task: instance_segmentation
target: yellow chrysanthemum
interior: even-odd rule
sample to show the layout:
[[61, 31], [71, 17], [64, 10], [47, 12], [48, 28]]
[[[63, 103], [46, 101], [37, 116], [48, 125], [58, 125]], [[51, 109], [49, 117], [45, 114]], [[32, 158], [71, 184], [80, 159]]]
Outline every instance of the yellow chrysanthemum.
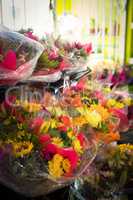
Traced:
[[23, 157], [25, 155], [29, 154], [33, 148], [33, 144], [32, 143], [28, 141], [23, 141], [25, 142], [12, 142], [13, 148], [13, 152], [16, 157]]
[[96, 104], [95, 105], [91, 105], [90, 110], [91, 111], [96, 111], [96, 113], [98, 113], [101, 117], [103, 122], [104, 121], [108, 119], [110, 115], [107, 109], [100, 105]]
[[88, 112], [86, 116], [85, 117], [88, 122], [92, 127], [97, 128], [100, 123], [101, 123], [102, 119], [101, 115], [97, 112], [95, 111], [91, 111], [93, 112]]
[[60, 147], [63, 147], [63, 142], [61, 138], [57, 137], [53, 137], [52, 139], [52, 143], [55, 144]]
[[80, 141], [77, 139], [75, 139], [72, 144], [73, 144], [73, 146], [74, 150], [78, 153], [82, 153], [83, 152], [82, 147], [80, 144]]
[[62, 165], [63, 169], [67, 174], [70, 170], [71, 165], [69, 160], [68, 159], [64, 159]]
[[63, 157], [61, 155], [57, 154], [55, 154], [52, 160], [48, 162], [48, 167], [50, 175], [51, 175], [56, 178], [57, 178], [61, 177], [64, 173], [62, 166]]
[[119, 145], [119, 148], [121, 152], [132, 151], [133, 151], [133, 145], [129, 144], [123, 144]]

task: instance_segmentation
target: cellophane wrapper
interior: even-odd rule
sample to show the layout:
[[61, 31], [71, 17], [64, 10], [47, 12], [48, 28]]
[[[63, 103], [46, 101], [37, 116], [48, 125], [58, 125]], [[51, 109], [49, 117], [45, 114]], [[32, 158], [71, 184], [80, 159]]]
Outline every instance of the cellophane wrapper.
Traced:
[[[42, 52], [44, 48], [40, 43], [31, 39], [30, 39], [19, 33], [11, 31], [5, 28], [1, 27], [0, 28], [0, 46], [2, 53], [2, 54], [6, 55], [8, 51], [12, 51], [15, 52], [17, 61], [16, 68], [17, 69], [13, 70], [9, 68], [3, 67], [4, 66], [0, 64], [0, 85], [9, 85], [14, 84], [20, 81], [25, 80], [31, 75], [34, 70], [35, 67], [38, 59]], [[20, 55], [21, 59], [24, 55], [24, 61], [22, 62], [18, 62], [18, 58]]]

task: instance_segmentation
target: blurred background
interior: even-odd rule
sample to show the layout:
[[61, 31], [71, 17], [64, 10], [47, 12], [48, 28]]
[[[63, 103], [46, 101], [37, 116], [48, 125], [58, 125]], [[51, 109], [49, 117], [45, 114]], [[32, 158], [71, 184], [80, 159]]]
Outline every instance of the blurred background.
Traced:
[[95, 60], [112, 60], [120, 64], [133, 64], [133, 0], [36, 0], [0, 0], [0, 22], [11, 29], [16, 30], [32, 28], [36, 34], [42, 37], [46, 33], [50, 33], [59, 34], [65, 39], [82, 41], [83, 42], [92, 42], [94, 54], [92, 55]]

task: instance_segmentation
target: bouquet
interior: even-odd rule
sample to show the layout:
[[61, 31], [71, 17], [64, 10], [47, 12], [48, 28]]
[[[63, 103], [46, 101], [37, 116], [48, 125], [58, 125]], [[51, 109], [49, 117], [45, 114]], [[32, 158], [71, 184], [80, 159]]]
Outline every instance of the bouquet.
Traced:
[[[70, 192], [70, 197], [74, 199], [92, 199], [96, 200], [109, 199], [113, 200], [127, 199], [126, 192], [130, 191], [133, 188], [128, 188], [132, 186], [133, 178], [133, 161], [132, 157], [133, 151], [133, 145], [129, 144], [122, 144], [115, 146], [109, 145], [102, 147], [99, 151], [95, 160], [90, 168], [83, 178], [82, 181], [76, 182], [74, 186], [71, 187]], [[78, 197], [80, 198], [75, 198]]]
[[39, 43], [32, 40], [16, 32], [13, 32], [9, 30], [0, 28], [0, 85], [5, 85], [14, 84], [19, 81], [27, 79], [32, 73], [35, 67], [37, 61], [43, 50], [43, 46]]
[[44, 46], [44, 50], [42, 54], [38, 60], [38, 62], [32, 77], [30, 78], [33, 80], [39, 80], [37, 81], [43, 80], [47, 82], [52, 82], [56, 80], [56, 81], [60, 79], [62, 74], [63, 72], [63, 74], [67, 72], [70, 74], [72, 73], [76, 73], [80, 71], [83, 71], [87, 69], [87, 64], [88, 58], [92, 50], [92, 48], [91, 44], [82, 44], [78, 42], [72, 43], [72, 44], [68, 42], [67, 43], [63, 41], [59, 38], [56, 39], [52, 36], [46, 35], [46, 38], [40, 41], [43, 45]]
[[[74, 123], [72, 117], [65, 111], [60, 108], [60, 113], [58, 115], [54, 106], [48, 106], [47, 103], [48, 95], [54, 99], [53, 95], [47, 94], [47, 98], [41, 103], [25, 101], [21, 101], [15, 96], [11, 96], [0, 105], [0, 147], [1, 157], [0, 168], [1, 176], [0, 181], [4, 184], [12, 188], [16, 191], [29, 196], [37, 196], [54, 190], [65, 185], [81, 176], [91, 163], [96, 155], [96, 144], [92, 137], [88, 138], [89, 132], [81, 131], [81, 128]], [[4, 168], [5, 173], [1, 174]]]

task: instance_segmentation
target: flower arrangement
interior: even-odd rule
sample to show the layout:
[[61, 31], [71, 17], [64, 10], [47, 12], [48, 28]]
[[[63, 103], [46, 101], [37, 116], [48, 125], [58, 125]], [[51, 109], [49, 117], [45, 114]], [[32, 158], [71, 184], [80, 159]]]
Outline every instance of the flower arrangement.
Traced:
[[67, 42], [63, 42], [60, 38], [55, 39], [51, 36], [47, 36], [45, 40], [42, 41], [43, 44], [45, 49], [43, 53], [39, 59], [38, 62], [36, 69], [36, 71], [45, 70], [49, 73], [51, 73], [55, 72], [54, 69], [62, 71], [72, 69], [70, 68], [83, 67], [86, 63], [86, 61], [92, 50], [92, 48], [91, 44], [82, 44], [78, 42], [71, 43]]
[[[35, 152], [39, 152], [41, 158], [44, 162], [45, 168], [45, 173], [49, 176], [57, 180], [67, 179], [76, 177], [79, 171], [82, 172], [87, 168], [90, 158], [85, 156], [87, 151], [91, 152], [91, 148], [95, 146], [92, 142], [99, 144], [108, 144], [114, 141], [118, 141], [120, 138], [119, 131], [121, 123], [125, 120], [128, 120], [125, 114], [121, 112], [121, 106], [116, 106], [117, 104], [121, 104], [125, 105], [131, 103], [130, 99], [122, 99], [122, 103], [117, 100], [106, 98], [104, 92], [98, 93], [98, 91], [91, 90], [88, 82], [84, 79], [78, 82], [77, 85], [64, 89], [62, 95], [57, 98], [54, 94], [45, 91], [43, 99], [39, 102], [32, 100], [32, 102], [26, 101], [22, 101], [22, 102], [15, 97], [9, 99], [14, 102], [17, 107], [13, 107], [4, 102], [1, 105], [1, 109], [0, 120], [2, 125], [0, 129], [1, 135], [0, 133], [1, 149], [5, 150], [7, 145], [11, 146], [13, 156], [19, 158], [31, 155]], [[81, 165], [84, 157], [84, 166]], [[15, 129], [15, 131], [11, 131]]]
[[127, 199], [126, 193], [124, 191], [128, 190], [129, 184], [131, 186], [133, 179], [133, 161], [132, 157], [133, 153], [133, 145], [131, 144], [121, 144], [116, 146], [112, 145], [107, 145], [101, 148], [98, 153], [93, 163], [89, 169], [82, 178], [82, 181], [77, 181], [77, 182], [73, 188], [72, 186], [72, 191], [70, 188], [70, 196], [74, 198], [75, 196], [79, 196], [79, 195], [84, 199], [95, 199], [99, 200], [106, 199], [124, 199], [122, 198]]
[[[91, 153], [92, 149], [96, 148], [92, 141], [88, 140], [87, 136], [85, 132], [81, 132], [80, 127], [75, 125], [71, 116], [67, 113], [63, 115], [61, 114], [58, 115], [54, 114], [54, 109], [52, 106], [51, 111], [47, 110], [47, 114], [43, 109], [43, 105], [38, 103], [32, 102], [24, 102], [26, 101], [20, 103], [18, 99], [12, 98], [17, 107], [10, 106], [7, 102], [3, 102], [0, 107], [0, 119], [1, 123], [0, 132], [0, 145], [2, 156], [7, 152], [7, 146], [10, 147], [10, 156], [19, 159], [31, 156], [35, 152], [39, 152], [41, 158], [44, 162], [45, 168], [44, 172], [48, 176], [56, 180], [63, 178], [61, 181], [65, 181], [68, 179], [74, 178], [86, 168], [95, 155], [95, 151]], [[90, 154], [87, 157], [86, 152], [90, 150]], [[85, 160], [83, 165], [82, 162], [83, 156]], [[38, 115], [40, 112], [40, 116]]]

